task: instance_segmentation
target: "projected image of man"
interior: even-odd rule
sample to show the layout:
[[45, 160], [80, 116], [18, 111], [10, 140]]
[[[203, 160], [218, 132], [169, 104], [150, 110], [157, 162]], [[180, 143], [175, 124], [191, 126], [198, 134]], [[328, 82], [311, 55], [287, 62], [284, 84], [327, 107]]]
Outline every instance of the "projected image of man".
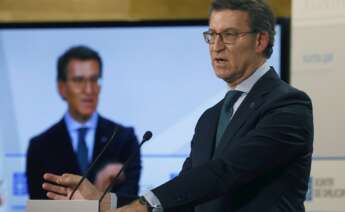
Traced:
[[[52, 173], [61, 174], [65, 173], [84, 174], [89, 165], [95, 158], [109, 139], [113, 132], [117, 131], [115, 138], [111, 145], [102, 157], [100, 163], [96, 165], [95, 169], [88, 175], [88, 179], [92, 181], [100, 190], [104, 190], [110, 182], [110, 181], [118, 172], [131, 153], [138, 150], [138, 143], [133, 128], [120, 125], [109, 120], [100, 115], [97, 110], [101, 89], [102, 67], [102, 60], [98, 53], [94, 50], [86, 46], [75, 46], [63, 53], [58, 60], [57, 85], [60, 96], [66, 103], [68, 108], [62, 119], [51, 127], [39, 135], [31, 139], [27, 154], [26, 172], [28, 181], [28, 190], [31, 199], [47, 199], [46, 192], [42, 189], [43, 177], [44, 173]], [[120, 177], [119, 183], [115, 186], [114, 191], [129, 195], [136, 195], [138, 191], [138, 185], [141, 169], [140, 154], [126, 171]]]

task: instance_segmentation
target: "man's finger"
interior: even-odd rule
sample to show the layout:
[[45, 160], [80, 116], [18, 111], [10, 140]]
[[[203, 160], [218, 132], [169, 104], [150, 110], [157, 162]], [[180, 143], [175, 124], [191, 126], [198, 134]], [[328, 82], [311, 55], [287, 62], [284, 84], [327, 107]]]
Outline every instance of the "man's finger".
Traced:
[[67, 189], [65, 187], [51, 184], [49, 183], [43, 183], [42, 188], [47, 191], [57, 193], [63, 195], [67, 195]]
[[52, 192], [48, 192], [47, 195], [47, 196], [49, 199], [58, 200], [68, 200], [68, 197], [63, 195], [57, 194]]
[[60, 177], [61, 176], [49, 173], [47, 173], [43, 175], [44, 180], [58, 184], [57, 182]]
[[45, 173], [43, 177], [45, 180], [56, 184], [65, 186], [69, 187], [73, 187], [74, 186], [78, 183], [81, 178], [80, 176], [72, 174], [64, 174], [61, 176], [49, 173]]
[[79, 182], [81, 178], [81, 176], [72, 174], [63, 174], [58, 180], [57, 182], [58, 184], [66, 186], [72, 188], [76, 186]]

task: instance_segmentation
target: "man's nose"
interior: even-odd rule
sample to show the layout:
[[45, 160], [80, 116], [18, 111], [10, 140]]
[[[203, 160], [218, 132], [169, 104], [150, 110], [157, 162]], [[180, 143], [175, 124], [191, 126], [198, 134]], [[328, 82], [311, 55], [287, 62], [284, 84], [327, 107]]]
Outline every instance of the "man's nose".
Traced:
[[221, 35], [217, 34], [215, 38], [214, 43], [212, 45], [212, 50], [215, 51], [220, 51], [224, 50], [225, 46], [224, 42], [223, 41], [223, 37], [222, 39]]
[[92, 94], [95, 90], [95, 86], [90, 80], [86, 80], [84, 83], [84, 89], [83, 89], [85, 93], [90, 94]]

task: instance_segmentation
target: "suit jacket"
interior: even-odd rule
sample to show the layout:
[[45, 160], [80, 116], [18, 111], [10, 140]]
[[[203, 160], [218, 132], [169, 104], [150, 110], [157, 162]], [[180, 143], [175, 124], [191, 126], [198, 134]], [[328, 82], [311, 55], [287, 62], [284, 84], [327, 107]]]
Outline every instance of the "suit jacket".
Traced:
[[[43, 177], [43, 173], [52, 173], [60, 175], [64, 173], [71, 173], [80, 175], [80, 170], [76, 154], [74, 153], [70, 137], [64, 120], [63, 119], [41, 134], [31, 139], [27, 153], [26, 170], [29, 194], [31, 199], [46, 199], [46, 192], [42, 189]], [[95, 179], [96, 174], [106, 163], [117, 162], [123, 163], [128, 159], [129, 155], [135, 151], [139, 151], [138, 142], [133, 129], [124, 127], [118, 124], [99, 116], [95, 136], [95, 141], [92, 160], [95, 159], [111, 136], [115, 128], [117, 128], [117, 132], [112, 143], [100, 159], [100, 163], [96, 165], [93, 171], [87, 176], [92, 183]], [[140, 177], [141, 167], [140, 153], [125, 171], [126, 179], [123, 183], [116, 186], [113, 191], [125, 195], [137, 195], [138, 189], [138, 182]]]
[[154, 194], [158, 197], [165, 211], [228, 212], [251, 212], [255, 211], [276, 212], [304, 212], [304, 203], [310, 172], [313, 147], [313, 128], [312, 105], [309, 96], [281, 81], [272, 69], [257, 81], [238, 109], [227, 128], [218, 147], [214, 150], [215, 138], [218, 120], [223, 100], [203, 113], [196, 126], [191, 146], [191, 152], [184, 164], [180, 175], [174, 179], [153, 190]]

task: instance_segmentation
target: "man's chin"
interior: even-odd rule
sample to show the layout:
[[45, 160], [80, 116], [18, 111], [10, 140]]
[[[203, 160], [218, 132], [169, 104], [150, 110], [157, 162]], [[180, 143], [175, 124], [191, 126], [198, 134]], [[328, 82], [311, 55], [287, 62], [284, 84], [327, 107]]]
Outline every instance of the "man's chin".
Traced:
[[81, 113], [80, 114], [80, 118], [84, 119], [82, 120], [86, 120], [90, 119], [93, 114], [94, 114], [95, 110], [92, 110], [88, 111], [84, 111]]
[[216, 73], [216, 76], [220, 79], [224, 80], [225, 82], [230, 83], [234, 81], [235, 80], [234, 77], [230, 76], [229, 75], [229, 74]]
[[82, 113], [82, 117], [90, 118], [93, 114], [95, 111], [93, 110], [91, 111], [87, 111], [89, 112]]

